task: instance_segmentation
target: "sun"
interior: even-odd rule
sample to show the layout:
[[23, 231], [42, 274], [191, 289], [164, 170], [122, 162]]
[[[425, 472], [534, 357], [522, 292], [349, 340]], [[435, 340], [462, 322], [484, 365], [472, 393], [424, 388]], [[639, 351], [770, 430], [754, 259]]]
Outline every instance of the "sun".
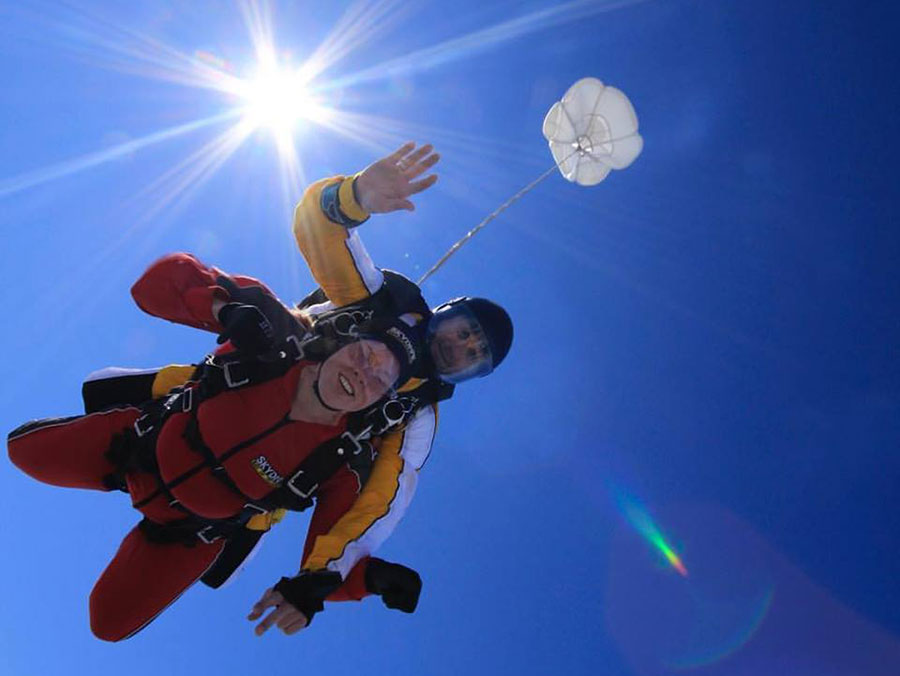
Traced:
[[242, 101], [243, 121], [251, 128], [268, 130], [273, 136], [280, 150], [285, 151], [293, 145], [295, 133], [305, 124], [324, 121], [328, 111], [310, 90], [308, 76], [304, 74], [304, 69], [281, 65], [271, 59], [258, 65], [256, 72], [252, 77], [240, 81], [237, 94]]

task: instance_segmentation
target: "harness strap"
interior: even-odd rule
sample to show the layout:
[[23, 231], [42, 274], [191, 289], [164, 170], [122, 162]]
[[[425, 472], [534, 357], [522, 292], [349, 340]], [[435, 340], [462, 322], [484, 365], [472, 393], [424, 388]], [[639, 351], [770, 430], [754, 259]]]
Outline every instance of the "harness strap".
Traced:
[[259, 384], [280, 377], [296, 362], [307, 357], [314, 338], [302, 341], [295, 335], [291, 334], [269, 355], [249, 360], [237, 353], [229, 353], [222, 355], [209, 355], [197, 368], [191, 380], [198, 380], [197, 394], [199, 402], [214, 396], [223, 391]]
[[160, 544], [178, 543], [191, 547], [199, 543], [209, 544], [223, 538], [229, 538], [236, 535], [243, 529], [246, 522], [243, 512], [238, 516], [232, 519], [211, 521], [189, 516], [181, 520], [162, 524], [145, 517], [137, 524], [149, 541]]
[[[251, 510], [250, 516], [271, 511], [275, 506], [259, 501], [249, 500], [228, 477], [222, 464], [228, 458], [276, 430], [288, 422], [286, 417], [267, 429], [237, 445], [218, 459], [203, 441], [196, 426], [196, 411], [200, 397], [194, 394], [195, 389], [186, 388], [167, 397], [162, 407], [154, 407], [137, 421], [147, 420], [148, 431], [141, 434], [136, 422], [134, 434], [130, 430], [126, 435], [126, 451], [132, 455], [141, 453], [141, 449], [148, 449], [153, 461], [152, 466], [144, 468], [156, 477], [158, 489], [132, 506], [139, 510], [161, 494], [168, 498], [169, 505], [184, 512], [189, 516], [202, 519], [183, 506], [170, 491], [208, 467], [216, 477], [230, 482], [230, 487], [247, 502], [244, 508]], [[192, 414], [184, 435], [190, 447], [201, 455], [203, 461], [167, 482], [163, 481], [155, 460], [155, 449], [156, 437], [166, 418], [173, 410]], [[124, 473], [134, 468], [131, 464], [120, 465], [117, 474], [121, 476], [124, 485]]]
[[303, 511], [312, 505], [313, 501], [309, 498], [299, 500], [292, 496], [289, 500], [274, 500], [271, 493], [263, 498], [252, 499], [245, 495], [230, 476], [224, 466], [225, 461], [240, 451], [283, 426], [289, 423], [287, 416], [264, 432], [244, 441], [217, 458], [213, 452], [204, 441], [200, 432], [196, 416], [193, 415], [186, 428], [183, 436], [192, 450], [203, 457], [205, 466], [209, 467], [214, 477], [223, 483], [234, 493], [247, 501], [244, 508], [255, 508], [259, 514], [272, 511], [278, 508], [283, 508], [295, 511]]
[[[150, 470], [156, 477], [159, 486], [155, 492], [134, 506], [139, 509], [161, 494], [169, 498], [169, 505], [187, 514], [182, 521], [161, 525], [144, 518], [141, 527], [150, 539], [188, 544], [234, 538], [253, 516], [280, 508], [301, 511], [311, 506], [320, 484], [329, 478], [343, 465], [365, 450], [367, 440], [399, 425], [424, 404], [441, 400], [452, 394], [453, 386], [430, 380], [412, 392], [387, 397], [349, 420], [347, 430], [338, 437], [320, 444], [290, 474], [281, 486], [260, 499], [251, 499], [243, 493], [224, 467], [227, 460], [290, 422], [287, 415], [274, 425], [217, 456], [202, 438], [196, 416], [199, 404], [223, 391], [257, 384], [281, 376], [295, 362], [326, 350], [334, 338], [315, 334], [303, 343], [291, 334], [272, 358], [243, 361], [236, 355], [209, 356], [196, 370], [189, 385], [172, 392], [167, 398], [149, 402], [131, 430], [114, 443], [109, 452], [118, 469], [110, 482], [111, 487], [124, 487], [124, 474], [131, 469]], [[246, 503], [241, 513], [230, 519], [210, 520], [194, 514], [178, 502], [170, 490], [206, 468]], [[202, 462], [168, 482], [162, 480], [156, 463], [155, 446], [158, 433], [171, 412], [184, 412], [192, 415], [183, 435], [190, 448], [202, 458]]]
[[283, 484], [270, 494], [275, 502], [283, 505], [292, 503], [298, 500], [311, 502], [321, 483], [329, 478], [344, 464], [364, 450], [365, 446], [361, 443], [361, 439], [349, 431], [345, 431], [340, 436], [322, 443], [313, 450], [300, 464]]

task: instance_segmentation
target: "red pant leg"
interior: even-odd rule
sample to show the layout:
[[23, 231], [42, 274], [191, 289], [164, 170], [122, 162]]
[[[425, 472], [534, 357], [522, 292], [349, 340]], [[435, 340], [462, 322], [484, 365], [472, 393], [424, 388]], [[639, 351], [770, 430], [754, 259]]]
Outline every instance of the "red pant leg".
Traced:
[[40, 481], [58, 486], [107, 490], [102, 479], [116, 468], [105, 456], [114, 435], [131, 426], [140, 414], [139, 408], [125, 407], [70, 418], [48, 419], [30, 422], [11, 432], [8, 438], [8, 450], [11, 461], [24, 472]]
[[148, 624], [204, 574], [213, 563], [224, 545], [223, 541], [205, 544], [199, 542], [191, 548], [177, 543], [163, 544], [149, 542], [141, 530], [135, 527], [124, 539], [117, 553], [97, 582], [90, 596], [90, 618], [92, 631], [99, 638], [109, 641], [117, 641], [130, 637]]

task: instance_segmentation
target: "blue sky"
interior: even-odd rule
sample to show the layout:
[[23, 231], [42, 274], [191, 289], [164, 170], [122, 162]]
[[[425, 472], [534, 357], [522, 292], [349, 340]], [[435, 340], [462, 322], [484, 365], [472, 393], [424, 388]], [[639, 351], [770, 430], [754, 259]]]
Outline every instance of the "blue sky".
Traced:
[[[377, 600], [332, 606], [299, 636], [255, 638], [244, 616], [263, 589], [297, 566], [307, 516], [294, 515], [278, 528], [243, 577], [226, 590], [192, 589], [143, 633], [117, 646], [94, 640], [87, 624], [87, 597], [94, 581], [137, 516], [122, 497], [41, 486], [7, 464], [0, 472], [0, 498], [5, 509], [0, 671], [11, 674], [295, 673], [485, 674], [892, 673], [900, 658], [896, 565], [900, 366], [895, 97], [897, 8], [891, 3], [658, 0], [611, 2], [314, 3], [180, 3], [0, 2], [0, 190], [4, 379], [0, 394], [0, 420], [7, 431], [30, 418], [78, 413], [81, 379], [96, 368], [195, 361], [212, 347], [212, 336], [143, 316], [129, 299], [129, 285], [157, 255], [185, 249], [224, 269], [262, 277], [285, 301], [303, 297], [313, 284], [289, 235], [290, 209], [306, 182], [355, 171], [407, 139], [433, 142], [442, 154], [437, 187], [419, 197], [416, 213], [376, 217], [359, 232], [376, 262], [416, 278], [475, 223], [553, 163], [540, 130], [545, 111], [580, 77], [595, 76], [627, 92], [640, 118], [646, 149], [632, 167], [589, 189], [552, 175], [464, 247], [423, 289], [433, 304], [464, 293], [502, 301], [517, 322], [514, 348], [495, 376], [463, 387], [443, 408], [439, 433], [410, 512], [382, 553], [418, 569], [426, 582], [420, 607], [412, 617], [386, 610]], [[189, 80], [199, 63], [246, 78], [255, 60], [245, 7], [269, 16], [280, 59], [298, 66], [330, 39], [335, 58], [313, 81], [323, 102], [353, 126], [301, 121], [290, 145], [299, 160], [290, 174], [270, 133], [254, 131], [218, 164], [207, 150], [233, 123], [234, 98]], [[632, 514], [651, 519], [690, 572], [684, 578], [638, 533]]]

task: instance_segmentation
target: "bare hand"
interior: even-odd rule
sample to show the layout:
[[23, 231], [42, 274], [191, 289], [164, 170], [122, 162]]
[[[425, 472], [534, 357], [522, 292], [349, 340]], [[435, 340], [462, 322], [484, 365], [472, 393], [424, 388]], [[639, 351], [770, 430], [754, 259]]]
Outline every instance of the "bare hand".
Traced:
[[260, 618], [268, 608], [275, 608], [255, 627], [255, 634], [260, 637], [273, 625], [277, 625], [285, 635], [291, 635], [305, 628], [308, 624], [308, 620], [304, 614], [284, 599], [281, 593], [270, 587], [254, 605], [247, 619], [253, 621]]
[[403, 209], [412, 211], [416, 208], [407, 198], [432, 186], [437, 180], [437, 174], [432, 174], [422, 179], [414, 180], [437, 163], [440, 157], [433, 149], [432, 145], [427, 144], [416, 149], [415, 142], [409, 142], [400, 147], [397, 151], [367, 167], [356, 180], [356, 189], [360, 206], [369, 213], [385, 213]]

